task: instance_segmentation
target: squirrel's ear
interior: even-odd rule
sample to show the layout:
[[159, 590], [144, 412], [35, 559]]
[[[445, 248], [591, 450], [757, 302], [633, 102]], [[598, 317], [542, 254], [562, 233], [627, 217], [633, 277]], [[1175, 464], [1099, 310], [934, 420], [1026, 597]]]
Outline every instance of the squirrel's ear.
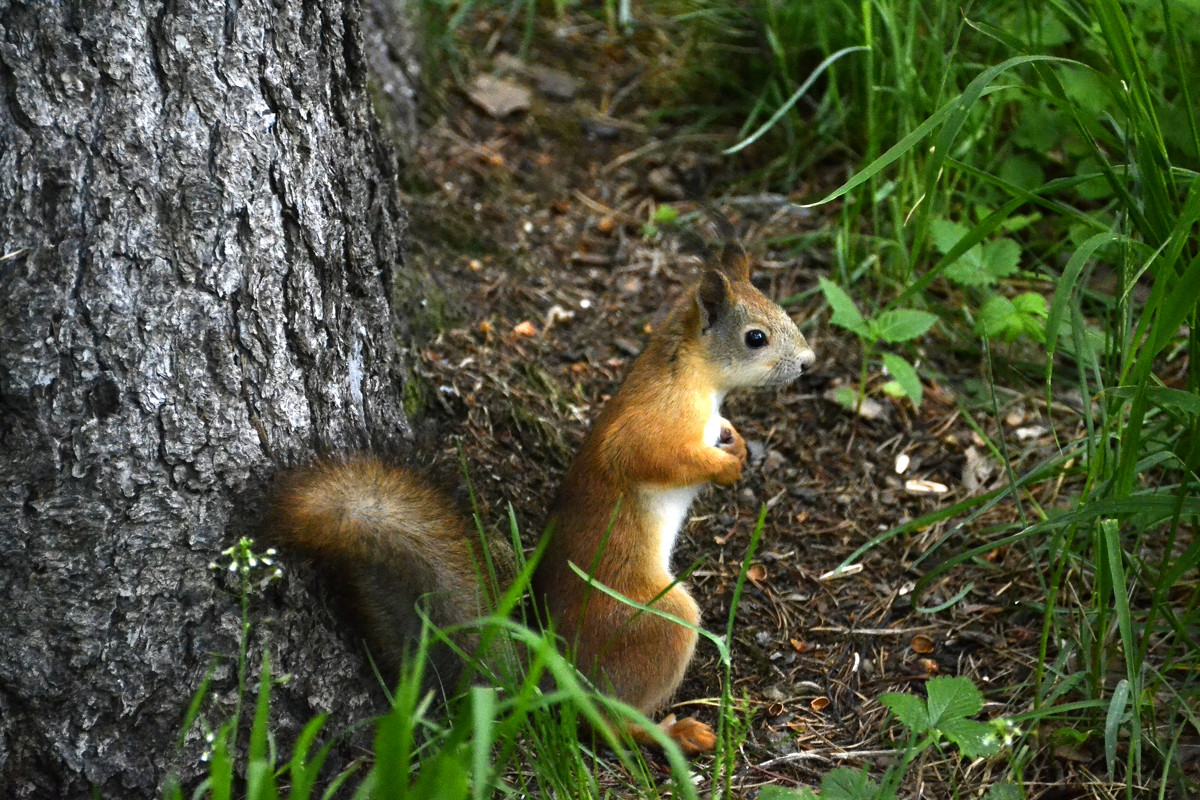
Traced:
[[726, 245], [723, 249], [720, 270], [730, 281], [739, 282], [748, 282], [750, 278], [750, 261], [749, 256], [743, 247], [739, 244], [734, 243]]
[[700, 313], [702, 331], [707, 331], [716, 321], [723, 312], [729, 302], [732, 291], [729, 280], [723, 273], [713, 269], [709, 269], [704, 271], [696, 293], [696, 300]]

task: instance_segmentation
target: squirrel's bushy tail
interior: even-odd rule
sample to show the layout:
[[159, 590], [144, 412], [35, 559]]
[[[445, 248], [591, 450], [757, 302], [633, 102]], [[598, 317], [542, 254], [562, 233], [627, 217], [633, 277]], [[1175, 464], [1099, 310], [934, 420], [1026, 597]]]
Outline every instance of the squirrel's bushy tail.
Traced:
[[[323, 461], [285, 473], [276, 485], [264, 527], [265, 538], [285, 549], [306, 554], [321, 568], [332, 572], [354, 618], [359, 624], [379, 665], [393, 673], [417, 640], [423, 623], [415, 608], [418, 604], [433, 624], [443, 629], [477, 619], [486, 609], [486, 566], [476, 532], [453, 502], [424, 476], [406, 469], [389, 466], [371, 456], [356, 456], [344, 459]], [[458, 659], [436, 656], [433, 664], [445, 684]], [[462, 648], [473, 649], [470, 637], [456, 638]]]

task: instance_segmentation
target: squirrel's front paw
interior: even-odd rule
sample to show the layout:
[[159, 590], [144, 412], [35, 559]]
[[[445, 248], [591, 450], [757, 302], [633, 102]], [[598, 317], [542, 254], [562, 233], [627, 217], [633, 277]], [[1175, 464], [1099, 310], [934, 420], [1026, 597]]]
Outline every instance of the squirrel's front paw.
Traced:
[[685, 755], [690, 756], [710, 752], [714, 749], [716, 738], [712, 728], [708, 725], [688, 716], [678, 721], [673, 714], [667, 717], [660, 723], [659, 727], [678, 744]]
[[742, 469], [747, 457], [747, 451], [745, 443], [740, 434], [729, 424], [724, 424], [721, 429], [716, 447], [726, 453], [734, 457], [734, 461], [728, 461], [722, 471], [713, 481], [720, 485], [728, 485], [737, 481], [740, 477]]

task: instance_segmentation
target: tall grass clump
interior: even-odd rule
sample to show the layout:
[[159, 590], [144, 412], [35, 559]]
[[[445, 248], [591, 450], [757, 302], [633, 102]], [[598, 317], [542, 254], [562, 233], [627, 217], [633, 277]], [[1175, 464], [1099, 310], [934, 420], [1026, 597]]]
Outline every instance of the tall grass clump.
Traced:
[[[819, 202], [840, 201], [836, 280], [887, 307], [925, 306], [943, 316], [942, 333], [961, 343], [975, 336], [982, 361], [1019, 341], [1028, 360], [1040, 361], [1044, 398], [1060, 444], [1058, 455], [1011, 478], [1006, 488], [955, 506], [961, 523], [953, 533], [973, 536], [973, 546], [954, 555], [938, 549], [939, 565], [924, 582], [1002, 545], [1019, 546], [1037, 566], [1044, 595], [1039, 661], [1023, 692], [1029, 721], [1053, 723], [1050, 743], [1101, 741], [1107, 775], [1131, 797], [1153, 784], [1165, 792], [1186, 791], [1179, 743], [1200, 734], [1200, 580], [1200, 476], [1200, 319], [1200, 190], [1195, 76], [1200, 75], [1200, 16], [1194, 6], [1169, 0], [1120, 3], [1115, 0], [923, 4], [889, 0], [811, 4], [760, 2], [738, 7], [712, 0], [702, 14], [741, 14], [743, 35], [754, 35], [768, 76], [752, 86], [743, 110], [747, 137], [801, 86], [803, 68], [848, 47], [865, 47], [828, 66], [810, 106], [796, 105], [750, 147], [768, 149], [766, 180], [785, 186], [813, 156], [791, 149], [803, 125], [857, 157], [853, 176]], [[979, 530], [972, 525], [1003, 500], [1014, 504], [1016, 521]], [[1066, 493], [1037, 491], [1049, 481], [1060, 482]]]
[[[274, 675], [267, 651], [257, 656], [247, 647], [253, 622], [252, 600], [257, 590], [280, 575], [272, 550], [266, 557], [253, 552], [253, 542], [245, 539], [225, 553], [232, 560], [218, 568], [237, 574], [242, 626], [234, 710], [229, 717], [210, 723], [212, 673], [201, 683], [185, 715], [179, 748], [201, 736], [203, 776], [187, 789], [175, 773], [163, 785], [166, 800], [200, 799], [297, 800], [340, 797], [419, 800], [477, 800], [498, 794], [591, 798], [630, 796], [699, 799], [692, 765], [656, 725], [635, 710], [598, 692], [575, 670], [552, 630], [543, 630], [524, 600], [537, 558], [517, 558], [518, 575], [504, 592], [497, 591], [494, 612], [470, 624], [468, 631], [439, 630], [426, 619], [422, 635], [394, 684], [380, 684], [390, 710], [344, 731], [329, 731], [325, 713], [311, 719], [294, 741], [278, 741], [271, 727], [271, 695], [287, 678]], [[729, 798], [732, 791], [732, 767], [746, 729], [731, 691], [730, 656], [724, 639], [700, 631], [718, 649], [725, 676], [717, 706], [717, 754], [710, 763], [707, 796]], [[424, 672], [432, 646], [457, 648], [463, 632], [478, 638], [474, 654], [457, 650], [467, 667], [461, 687], [439, 697]], [[647, 763], [642, 752], [616, 733], [626, 721], [640, 725], [662, 743], [669, 777]], [[764, 506], [736, 586], [727, 632], [731, 631], [738, 598], [765, 519]], [[365, 747], [370, 751], [336, 773], [326, 767], [334, 751]], [[481, 564], [481, 579], [498, 588], [497, 563]], [[510, 535], [519, 554], [521, 542], [510, 510]], [[257, 686], [247, 678], [253, 664], [257, 664]], [[254, 709], [247, 721], [242, 710]], [[644, 613], [663, 613], [646, 607]]]

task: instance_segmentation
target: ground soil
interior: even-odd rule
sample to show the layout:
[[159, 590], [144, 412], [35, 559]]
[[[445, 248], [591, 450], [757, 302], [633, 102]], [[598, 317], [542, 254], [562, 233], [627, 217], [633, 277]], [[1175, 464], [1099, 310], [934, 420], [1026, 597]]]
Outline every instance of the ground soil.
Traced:
[[[647, 78], [661, 68], [650, 46], [612, 42], [603, 24], [582, 22], [552, 36], [541, 30], [525, 67], [510, 60], [519, 47], [520, 27], [486, 14], [470, 24], [470, 57], [457, 75], [433, 76], [424, 132], [410, 158], [409, 189], [414, 263], [431, 281], [408, 292], [418, 373], [412, 406], [450, 434], [449, 452], [461, 445], [486, 522], [505, 530], [509, 503], [528, 540], [536, 539], [546, 506], [575, 446], [669, 304], [682, 296], [724, 236], [699, 198], [723, 215], [754, 258], [754, 280], [768, 295], [784, 302], [819, 356], [813, 372], [785, 390], [731, 395], [724, 410], [750, 445], [751, 461], [736, 488], [707, 491], [692, 509], [673, 562], [679, 571], [695, 565], [689, 581], [710, 630], [724, 631], [737, 578], [763, 504], [767, 515], [733, 628], [733, 692], [746, 700], [749, 728], [735, 775], [740, 796], [752, 797], [760, 785], [815, 785], [834, 765], [889, 764], [897, 733], [877, 697], [890, 690], [922, 694], [924, 681], [935, 675], [969, 675], [989, 698], [983, 718], [1029, 710], [1013, 693], [1029, 680], [1038, 657], [1042, 587], [1023, 550], [1002, 548], [915, 591], [933, 563], [920, 560], [937, 543], [934, 562], [964, 549], [968, 534], [955, 529], [959, 516], [890, 538], [855, 560], [861, 571], [829, 575], [866, 542], [911, 520], [1002, 485], [1008, 478], [978, 432], [1007, 445], [1016, 471], [1053, 448], [1048, 422], [1026, 393], [973, 394], [986, 376], [977, 352], [964, 355], [937, 328], [910, 352], [942, 379], [928, 383], [919, 409], [875, 391], [887, 378], [871, 363], [867, 374], [878, 413], [869, 419], [830, 399], [830, 390], [859, 384], [861, 349], [852, 335], [830, 326], [816, 285], [833, 260], [827, 249], [786, 249], [775, 245], [830, 226], [838, 207], [799, 208], [843, 180], [845, 167], [823, 166], [789, 196], [767, 195], [732, 181], [718, 145], [733, 141], [728, 131], [691, 132], [655, 120], [658, 101]], [[1005, 763], [930, 759], [914, 768], [906, 785], [915, 795], [948, 796], [954, 783], [970, 797], [999, 777]], [[1093, 784], [1094, 753], [1080, 746], [1025, 775], [1030, 796], [1076, 796], [1069, 787]], [[722, 673], [714, 647], [702, 643], [674, 710], [712, 721]], [[476, 73], [503, 75], [531, 91], [530, 107], [496, 118], [467, 97]], [[1014, 519], [1017, 509], [1003, 503], [973, 523], [977, 529]], [[681, 213], [674, 222], [648, 228], [664, 203]], [[939, 483], [946, 491], [916, 491], [912, 480]], [[549, 80], [529, 66], [559, 70]]]

